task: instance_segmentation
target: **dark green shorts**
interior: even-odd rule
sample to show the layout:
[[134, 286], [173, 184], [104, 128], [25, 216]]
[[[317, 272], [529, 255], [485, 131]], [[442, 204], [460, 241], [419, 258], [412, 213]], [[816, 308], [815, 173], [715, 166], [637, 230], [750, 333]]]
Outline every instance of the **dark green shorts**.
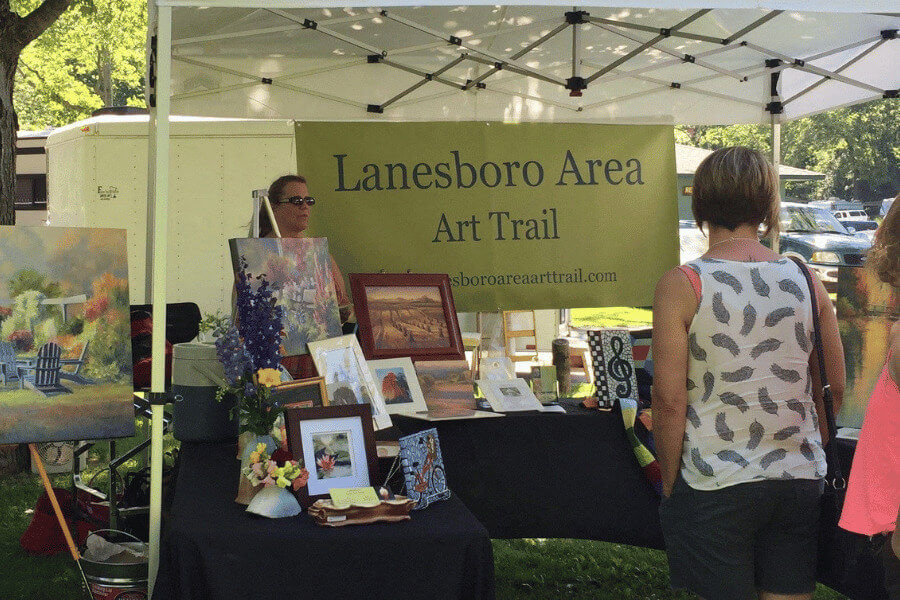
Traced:
[[659, 511], [666, 544], [672, 587], [690, 589], [706, 600], [757, 600], [757, 588], [772, 593], [787, 594], [811, 593], [815, 588], [817, 537], [820, 497], [823, 487], [822, 480], [766, 480], [743, 483], [711, 491], [701, 491], [691, 488], [679, 475], [671, 495], [662, 501]]

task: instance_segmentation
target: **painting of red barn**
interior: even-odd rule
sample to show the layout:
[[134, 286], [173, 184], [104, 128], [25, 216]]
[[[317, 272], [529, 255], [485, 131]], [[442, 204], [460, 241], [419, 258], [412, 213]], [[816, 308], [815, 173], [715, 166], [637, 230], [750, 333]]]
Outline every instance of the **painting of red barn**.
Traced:
[[2, 226], [0, 230], [0, 444], [78, 440], [127, 437], [134, 434], [134, 421], [128, 278], [125, 230], [107, 229]]

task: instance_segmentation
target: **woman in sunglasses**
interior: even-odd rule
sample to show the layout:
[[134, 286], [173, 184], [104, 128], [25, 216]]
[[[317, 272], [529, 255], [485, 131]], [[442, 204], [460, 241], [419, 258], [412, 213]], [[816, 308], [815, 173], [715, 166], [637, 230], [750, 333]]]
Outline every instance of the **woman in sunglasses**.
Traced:
[[[306, 178], [302, 176], [289, 174], [279, 177], [268, 188], [268, 198], [282, 238], [302, 237], [309, 224], [311, 208], [317, 201], [309, 195]], [[351, 314], [351, 301], [346, 289], [342, 273], [332, 257], [331, 268], [342, 323], [347, 322]], [[310, 361], [302, 361], [300, 357], [285, 357], [283, 363], [294, 377], [304, 377], [316, 375]], [[265, 207], [261, 205], [259, 215], [259, 237], [275, 237], [275, 233]]]

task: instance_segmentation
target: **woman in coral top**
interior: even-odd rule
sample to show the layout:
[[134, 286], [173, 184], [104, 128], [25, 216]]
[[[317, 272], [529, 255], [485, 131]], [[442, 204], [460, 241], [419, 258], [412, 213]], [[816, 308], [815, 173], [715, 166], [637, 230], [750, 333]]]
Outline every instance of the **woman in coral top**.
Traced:
[[[885, 585], [891, 600], [900, 600], [900, 560], [891, 548], [890, 537], [895, 530], [900, 502], [900, 391], [897, 383], [900, 379], [900, 321], [893, 325], [890, 334], [890, 346], [884, 367], [870, 398], [853, 461], [845, 502], [839, 526], [849, 531], [869, 536], [873, 539], [877, 551], [881, 556], [885, 572]], [[881, 280], [900, 289], [900, 203], [896, 199], [876, 234], [875, 241], [866, 261]]]

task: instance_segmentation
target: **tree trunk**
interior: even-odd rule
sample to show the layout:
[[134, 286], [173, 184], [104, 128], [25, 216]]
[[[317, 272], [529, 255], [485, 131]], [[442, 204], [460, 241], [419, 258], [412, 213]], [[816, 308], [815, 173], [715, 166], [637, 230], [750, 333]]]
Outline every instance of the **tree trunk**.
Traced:
[[71, 0], [44, 0], [28, 15], [23, 17], [11, 10], [9, 0], [0, 0], [0, 225], [15, 225], [14, 203], [16, 178], [15, 173], [15, 153], [18, 124], [13, 104], [14, 79], [22, 49], [35, 39], [61, 15], [70, 4]]
[[113, 106], [112, 60], [108, 46], [103, 45], [99, 48], [98, 55], [98, 87], [97, 91], [105, 107]]
[[0, 56], [0, 225], [15, 225], [14, 198], [15, 194], [16, 170], [15, 165], [16, 139], [18, 126], [13, 104], [13, 88], [18, 57]]

